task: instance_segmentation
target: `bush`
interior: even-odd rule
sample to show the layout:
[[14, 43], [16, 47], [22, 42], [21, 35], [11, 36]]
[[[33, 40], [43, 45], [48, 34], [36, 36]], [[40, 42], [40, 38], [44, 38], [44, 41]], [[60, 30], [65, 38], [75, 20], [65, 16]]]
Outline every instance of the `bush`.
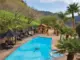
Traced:
[[25, 18], [25, 16], [19, 13], [13, 13], [8, 11], [2, 10], [0, 10], [0, 34], [7, 32], [8, 30], [12, 30], [16, 29], [17, 30], [21, 30], [25, 29], [30, 26], [33, 26], [35, 23], [35, 25], [39, 25], [39, 22], [33, 20], [33, 22], [29, 24], [28, 23], [28, 18]]

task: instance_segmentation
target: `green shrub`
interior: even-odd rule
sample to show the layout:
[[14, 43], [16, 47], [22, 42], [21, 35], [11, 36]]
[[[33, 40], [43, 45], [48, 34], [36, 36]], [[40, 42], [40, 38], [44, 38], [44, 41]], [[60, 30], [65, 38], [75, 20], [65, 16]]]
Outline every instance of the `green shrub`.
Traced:
[[12, 29], [20, 30], [18, 29], [22, 30], [30, 26], [35, 25], [39, 25], [39, 21], [37, 21], [33, 20], [32, 23], [28, 24], [28, 20], [29, 22], [28, 18], [25, 18], [25, 16], [19, 13], [13, 13], [8, 11], [2, 10], [0, 10], [0, 33], [4, 33], [8, 31], [9, 30], [14, 30]]

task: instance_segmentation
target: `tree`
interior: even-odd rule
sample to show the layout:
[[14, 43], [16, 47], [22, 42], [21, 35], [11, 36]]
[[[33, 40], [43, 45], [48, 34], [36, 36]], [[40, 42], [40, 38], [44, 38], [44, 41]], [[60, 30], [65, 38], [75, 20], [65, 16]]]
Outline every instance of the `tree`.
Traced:
[[59, 19], [62, 21], [63, 24], [65, 24], [68, 20], [67, 16], [66, 18], [66, 13], [60, 12], [58, 14]]
[[57, 19], [55, 16], [46, 16], [41, 18], [41, 23], [44, 24], [48, 25], [49, 26], [54, 27], [56, 23]]
[[78, 12], [78, 16], [80, 16], [80, 9]]
[[74, 4], [70, 4], [67, 8], [68, 8], [67, 11], [69, 14], [72, 14], [72, 20], [73, 28], [75, 28], [75, 20], [74, 13], [75, 13], [79, 11], [79, 8], [78, 3], [72, 3]]
[[0, 33], [4, 33], [8, 31], [9, 30], [13, 30], [14, 29], [18, 30], [27, 28], [27, 19], [24, 18], [26, 17], [18, 13], [14, 13], [16, 14], [10, 12], [1, 10], [0, 13]]
[[73, 36], [75, 33], [75, 32], [72, 28], [65, 25], [64, 26], [60, 25], [59, 24], [57, 29], [59, 30], [60, 36], [60, 40], [64, 38], [65, 35], [66, 39], [70, 38], [69, 37], [69, 36]]
[[30, 17], [27, 17], [28, 21], [27, 24], [31, 24], [32, 22], [32, 21], [36, 20]]
[[3, 11], [1, 9], [0, 14], [1, 12], [0, 17], [0, 33], [4, 33], [8, 31], [9, 29], [13, 29], [11, 28], [12, 24], [14, 17], [13, 19], [13, 14], [9, 12]]
[[64, 40], [59, 40], [59, 43], [55, 46], [59, 49], [58, 52], [61, 53], [68, 53], [67, 56], [67, 60], [73, 60], [74, 59], [74, 55], [77, 53], [80, 53], [80, 41], [77, 39], [62, 39]]
[[80, 36], [80, 23], [76, 28], [76, 33], [77, 31], [79, 38]]

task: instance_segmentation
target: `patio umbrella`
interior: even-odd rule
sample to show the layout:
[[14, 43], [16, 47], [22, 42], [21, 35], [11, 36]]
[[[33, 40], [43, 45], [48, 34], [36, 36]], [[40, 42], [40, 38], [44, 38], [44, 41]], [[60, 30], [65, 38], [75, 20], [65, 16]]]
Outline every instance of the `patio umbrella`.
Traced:
[[14, 36], [14, 32], [10, 30], [9, 29], [6, 33], [6, 37], [9, 37], [7, 38], [12, 37]]
[[16, 38], [13, 42], [13, 37], [15, 37], [15, 35], [13, 31], [9, 30], [6, 32], [6, 36], [9, 41], [8, 40], [8, 44], [13, 45], [16, 43]]

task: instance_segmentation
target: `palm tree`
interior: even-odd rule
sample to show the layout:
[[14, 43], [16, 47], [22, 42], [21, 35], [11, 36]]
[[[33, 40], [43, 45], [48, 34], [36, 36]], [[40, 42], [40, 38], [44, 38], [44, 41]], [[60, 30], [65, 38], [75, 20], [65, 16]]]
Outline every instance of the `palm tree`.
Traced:
[[67, 8], [68, 8], [67, 11], [68, 13], [72, 14], [72, 20], [73, 28], [75, 28], [75, 20], [74, 13], [77, 13], [79, 11], [79, 7], [78, 3], [72, 3], [74, 4], [70, 4]]
[[67, 56], [67, 60], [73, 60], [74, 59], [74, 55], [77, 53], [80, 53], [80, 41], [79, 40], [75, 38], [73, 39], [70, 38], [68, 39], [59, 40], [59, 43], [55, 46], [59, 49], [58, 52], [61, 53], [68, 53]]
[[80, 24], [76, 27], [76, 31], [79, 37], [80, 37]]
[[78, 16], [80, 16], [80, 12], [78, 12]]
[[59, 19], [64, 23], [65, 23], [69, 20], [67, 16], [66, 18], [66, 13], [60, 12], [58, 14]]

